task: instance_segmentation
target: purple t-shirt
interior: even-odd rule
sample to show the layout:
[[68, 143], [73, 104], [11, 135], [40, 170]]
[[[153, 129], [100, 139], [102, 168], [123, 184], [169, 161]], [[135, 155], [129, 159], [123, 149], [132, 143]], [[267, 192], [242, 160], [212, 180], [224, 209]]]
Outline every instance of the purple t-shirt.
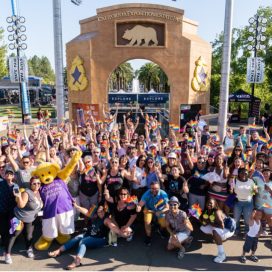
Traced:
[[43, 213], [43, 219], [47, 219], [55, 217], [58, 213], [59, 214], [72, 210], [73, 210], [72, 201], [72, 197], [69, 191], [66, 183], [60, 179], [56, 178], [52, 183], [47, 185], [43, 185], [40, 190], [40, 194], [43, 201], [44, 206]]

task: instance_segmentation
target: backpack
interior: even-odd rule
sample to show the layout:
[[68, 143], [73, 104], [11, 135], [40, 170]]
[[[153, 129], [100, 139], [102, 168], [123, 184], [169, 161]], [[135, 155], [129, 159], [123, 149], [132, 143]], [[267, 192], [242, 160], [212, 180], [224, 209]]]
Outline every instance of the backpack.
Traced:
[[236, 221], [232, 218], [228, 216], [226, 218], [225, 216], [224, 223], [224, 228], [228, 229], [230, 232], [234, 232], [236, 228]]

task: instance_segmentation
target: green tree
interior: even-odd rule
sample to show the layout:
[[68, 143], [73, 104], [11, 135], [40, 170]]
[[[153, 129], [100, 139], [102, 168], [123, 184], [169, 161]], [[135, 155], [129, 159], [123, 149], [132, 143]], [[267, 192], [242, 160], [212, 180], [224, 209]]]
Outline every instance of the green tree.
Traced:
[[170, 90], [170, 86], [168, 80], [168, 78], [164, 71], [157, 64], [150, 62], [145, 64], [137, 71], [137, 75], [135, 72], [136, 77], [139, 79], [140, 83], [144, 85], [144, 91], [149, 90], [153, 88], [156, 90], [162, 92], [160, 91], [169, 92]]
[[123, 63], [116, 68], [111, 75], [110, 80], [110, 89], [114, 89], [121, 90], [119, 89], [127, 90], [129, 86], [132, 82], [134, 76], [134, 72], [132, 67], [130, 63], [128, 62], [124, 62], [126, 63]]
[[[234, 92], [239, 89], [242, 89], [251, 94], [251, 84], [246, 83], [247, 58], [250, 57], [252, 52], [247, 49], [248, 43], [249, 45], [248, 37], [252, 35], [249, 31], [249, 26], [246, 26], [240, 29], [234, 27], [233, 31], [232, 42], [230, 82], [229, 89], [230, 87], [230, 93]], [[265, 46], [265, 50], [258, 50], [258, 56], [264, 58], [265, 66], [265, 81], [261, 84], [255, 84], [255, 96], [261, 98], [264, 103], [262, 103], [262, 108], [267, 103], [271, 104], [272, 102], [272, 46], [271, 42], [272, 32], [272, 26], [271, 22], [272, 12], [272, 7], [260, 7], [257, 11], [257, 15], [261, 15], [267, 19], [267, 23], [266, 32], [263, 34], [268, 38], [263, 43]], [[219, 99], [221, 75], [221, 68], [223, 41], [223, 32], [219, 35], [218, 35], [212, 44], [213, 49], [212, 56], [212, 62], [211, 93], [211, 105], [217, 107], [219, 104]]]
[[148, 91], [154, 88], [158, 89], [158, 86], [160, 82], [159, 73], [159, 67], [157, 64], [150, 62], [147, 63], [140, 67], [138, 75], [138, 80], [139, 78], [140, 83], [144, 85], [144, 91]]
[[50, 63], [49, 59], [47, 57], [43, 56], [40, 58], [38, 56], [34, 55], [33, 57], [28, 60], [29, 72], [29, 74], [43, 78], [43, 83], [46, 84], [54, 84], [55, 79], [55, 75]]
[[6, 46], [4, 43], [4, 34], [3, 36], [4, 31], [3, 28], [0, 28], [0, 78], [7, 75], [8, 72], [6, 62], [7, 47]]

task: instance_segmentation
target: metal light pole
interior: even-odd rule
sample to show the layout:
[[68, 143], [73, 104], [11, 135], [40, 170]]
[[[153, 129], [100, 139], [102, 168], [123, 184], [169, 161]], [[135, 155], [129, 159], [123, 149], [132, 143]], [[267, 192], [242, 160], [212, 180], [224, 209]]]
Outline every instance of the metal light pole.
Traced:
[[56, 95], [57, 117], [57, 124], [60, 125], [64, 117], [65, 110], [64, 91], [64, 87], [63, 72], [64, 74], [63, 65], [63, 54], [62, 35], [62, 31], [61, 8], [61, 0], [53, 0], [53, 9], [54, 31], [54, 45], [55, 63], [56, 85]]
[[21, 104], [22, 118], [22, 123], [24, 123], [24, 115], [30, 115], [30, 110], [29, 101], [27, 93], [26, 83], [28, 79], [26, 75], [27, 75], [27, 71], [24, 70], [27, 69], [27, 62], [21, 56], [21, 50], [26, 50], [27, 46], [24, 42], [27, 38], [24, 33], [26, 29], [23, 23], [25, 23], [25, 18], [17, 14], [17, 8], [15, 0], [11, 0], [12, 12], [12, 16], [8, 17], [6, 21], [10, 24], [7, 28], [8, 32], [12, 33], [8, 36], [9, 42], [10, 40], [9, 47], [10, 50], [16, 50], [16, 59], [17, 67], [14, 68], [17, 70], [17, 76], [18, 76], [14, 82], [19, 82], [19, 92]]
[[[61, 7], [61, 0], [53, 0], [53, 15], [54, 37], [54, 43], [55, 63], [56, 85], [56, 92], [57, 120], [57, 124], [60, 125], [64, 117], [65, 112], [64, 89], [64, 80], [63, 57], [63, 53], [62, 34], [62, 30]], [[77, 5], [81, 5], [81, 0], [71, 0], [71, 2]]]
[[220, 97], [220, 101], [218, 121], [218, 131], [220, 138], [221, 143], [224, 138], [226, 132], [227, 116], [228, 110], [229, 88], [230, 61], [231, 53], [232, 26], [233, 12], [233, 4], [234, 0], [226, 0], [225, 5], [225, 14], [224, 33], [223, 52], [222, 59], [221, 74]]
[[[254, 44], [249, 44], [247, 48], [251, 51], [251, 49], [253, 53], [253, 57], [256, 61], [257, 54], [257, 51], [265, 49], [265, 46], [262, 44], [260, 44], [266, 40], [266, 37], [262, 34], [266, 31], [266, 27], [267, 19], [257, 14], [255, 16], [250, 18], [248, 22], [250, 23], [249, 31], [252, 35], [248, 37], [248, 41], [253, 43]], [[251, 86], [251, 95], [250, 112], [250, 116], [254, 118], [253, 107], [254, 102], [255, 82], [255, 77], [254, 79]]]

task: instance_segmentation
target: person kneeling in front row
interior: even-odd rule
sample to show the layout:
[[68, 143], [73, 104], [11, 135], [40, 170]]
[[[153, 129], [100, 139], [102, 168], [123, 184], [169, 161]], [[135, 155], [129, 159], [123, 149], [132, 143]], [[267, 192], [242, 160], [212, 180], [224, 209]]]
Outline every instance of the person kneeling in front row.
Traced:
[[219, 207], [215, 199], [211, 198], [206, 202], [206, 207], [200, 217], [200, 221], [202, 225], [200, 229], [206, 234], [212, 235], [216, 245], [218, 249], [218, 256], [214, 258], [214, 262], [218, 263], [222, 263], [226, 259], [226, 255], [224, 251], [223, 242], [224, 241], [234, 235], [236, 225], [234, 219], [227, 217]]
[[[109, 230], [114, 232], [118, 232], [116, 234], [122, 235], [119, 230], [112, 222], [108, 217], [104, 210], [104, 208], [102, 205], [97, 207], [97, 217], [92, 220], [88, 228], [86, 233], [80, 234], [73, 238], [56, 250], [48, 253], [49, 257], [58, 257], [61, 253], [70, 249], [77, 245], [78, 245], [77, 253], [75, 259], [71, 264], [66, 267], [67, 270], [71, 270], [81, 265], [81, 261], [84, 256], [86, 252], [87, 247], [94, 248], [102, 247], [107, 245], [108, 243], [107, 239]], [[88, 210], [84, 208], [79, 206], [75, 202], [74, 205], [78, 211], [86, 215], [88, 214]]]
[[190, 221], [185, 212], [179, 209], [180, 203], [177, 197], [173, 196], [174, 197], [171, 197], [168, 203], [169, 205], [169, 210], [166, 214], [165, 221], [166, 219], [166, 226], [167, 230], [170, 234], [170, 238], [168, 242], [167, 249], [168, 250], [179, 249], [178, 254], [178, 259], [182, 259], [184, 257], [185, 249], [183, 245], [189, 246], [194, 238], [189, 234], [193, 231], [193, 227]]

